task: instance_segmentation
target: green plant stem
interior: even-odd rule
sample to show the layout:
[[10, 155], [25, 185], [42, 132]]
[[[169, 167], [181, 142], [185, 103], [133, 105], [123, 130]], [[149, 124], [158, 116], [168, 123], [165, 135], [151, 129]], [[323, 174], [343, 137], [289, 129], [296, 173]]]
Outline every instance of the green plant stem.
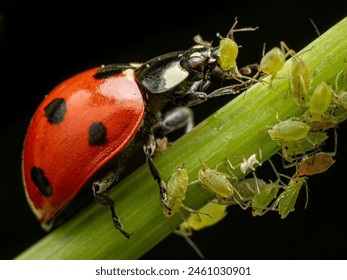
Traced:
[[[171, 233], [182, 221], [178, 214], [169, 219], [163, 217], [158, 188], [149, 172], [148, 166], [144, 165], [134, 172], [109, 192], [116, 201], [117, 210], [127, 231], [133, 232], [133, 236], [128, 240], [115, 229], [111, 220], [109, 209], [94, 203], [42, 239], [17, 257], [17, 259], [136, 259], [140, 257]], [[184, 164], [189, 172], [190, 180], [196, 179], [198, 171], [201, 167], [201, 161], [212, 167], [227, 157], [234, 164], [239, 163], [243, 156], [247, 157], [256, 152], [261, 148], [264, 161], [275, 154], [279, 148], [275, 141], [271, 141], [267, 132], [267, 128], [277, 123], [276, 113], [281, 120], [302, 114], [303, 109], [295, 104], [288, 89], [288, 74], [290, 63], [288, 61], [273, 83], [273, 91], [267, 85], [257, 84], [233, 100], [201, 123], [188, 134], [183, 136], [161, 155], [155, 158], [156, 165], [160, 168], [163, 177], [166, 181], [176, 169]], [[347, 60], [347, 18], [345, 18], [304, 49], [299, 55], [308, 65], [313, 75], [313, 87], [322, 81], [332, 81], [337, 74], [344, 66], [344, 60]], [[212, 196], [209, 192], [197, 185], [193, 185], [189, 190], [185, 203], [191, 207], [198, 208], [207, 202]]]

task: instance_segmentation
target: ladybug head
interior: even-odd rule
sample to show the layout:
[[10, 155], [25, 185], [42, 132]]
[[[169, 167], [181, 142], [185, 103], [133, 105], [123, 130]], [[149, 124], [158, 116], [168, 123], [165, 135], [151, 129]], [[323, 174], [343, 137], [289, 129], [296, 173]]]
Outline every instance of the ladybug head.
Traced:
[[185, 51], [179, 51], [166, 54], [160, 56], [152, 59], [144, 63], [138, 68], [135, 71], [135, 75], [138, 82], [143, 87], [149, 92], [155, 95], [162, 94], [172, 94], [173, 91], [176, 95], [184, 95], [194, 83], [204, 82], [204, 81], [218, 64], [218, 48], [213, 48], [209, 46], [201, 45], [197, 45]]
[[213, 48], [209, 46], [203, 45], [196, 45], [189, 49], [183, 56], [181, 60], [181, 66], [189, 72], [200, 72], [202, 73], [206, 71], [206, 67], [211, 68], [215, 68], [218, 57], [218, 49], [220, 48]]

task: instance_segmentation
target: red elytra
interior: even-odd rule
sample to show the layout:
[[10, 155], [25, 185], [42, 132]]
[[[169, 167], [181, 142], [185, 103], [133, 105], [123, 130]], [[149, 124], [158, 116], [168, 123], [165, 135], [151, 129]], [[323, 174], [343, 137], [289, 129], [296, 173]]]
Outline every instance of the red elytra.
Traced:
[[31, 120], [24, 143], [22, 167], [24, 175], [23, 179], [28, 200], [33, 211], [43, 226], [63, 208], [68, 202], [72, 200], [85, 184], [101, 167], [122, 150], [127, 143], [132, 139], [144, 117], [145, 104], [140, 90], [136, 82], [133, 70], [127, 70], [119, 74], [103, 79], [93, 78], [100, 68], [95, 68], [76, 75], [63, 82], [51, 91], [37, 109]]

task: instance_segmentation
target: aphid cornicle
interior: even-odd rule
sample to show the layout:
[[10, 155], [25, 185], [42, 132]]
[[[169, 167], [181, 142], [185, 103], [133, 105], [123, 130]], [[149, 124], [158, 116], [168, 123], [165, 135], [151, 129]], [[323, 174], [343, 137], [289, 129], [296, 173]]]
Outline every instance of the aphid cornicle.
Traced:
[[[232, 88], [225, 92], [222, 87], [211, 93], [206, 93], [213, 75], [221, 79], [224, 73], [218, 64], [219, 48], [205, 45], [196, 45], [187, 50], [168, 53], [149, 60], [142, 64], [117, 64], [98, 67], [80, 73], [66, 80], [52, 90], [41, 103], [31, 119], [24, 144], [22, 166], [26, 196], [33, 211], [43, 227], [48, 230], [62, 221], [61, 217], [66, 217], [72, 213], [71, 209], [83, 208], [83, 204], [77, 202], [79, 197], [85, 194], [92, 196], [103, 205], [110, 207], [114, 224], [126, 237], [131, 236], [123, 227], [115, 209], [114, 201], [105, 192], [117, 179], [124, 166], [124, 162], [133, 154], [142, 148], [151, 173], [157, 183], [162, 204], [170, 211], [170, 207], [166, 202], [167, 196], [164, 182], [153, 159], [156, 148], [156, 138], [166, 136], [157, 134], [170, 132], [183, 125], [188, 125], [187, 112], [183, 106], [192, 106], [203, 102], [210, 98], [235, 92]], [[162, 117], [161, 110], [170, 102], [179, 108], [173, 112], [181, 116], [177, 118]]]

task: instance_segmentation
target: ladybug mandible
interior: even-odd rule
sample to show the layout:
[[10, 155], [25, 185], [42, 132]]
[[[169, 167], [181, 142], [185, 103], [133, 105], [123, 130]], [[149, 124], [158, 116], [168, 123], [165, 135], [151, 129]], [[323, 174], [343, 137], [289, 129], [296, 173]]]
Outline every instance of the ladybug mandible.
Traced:
[[[131, 235], [124, 230], [115, 210], [114, 202], [106, 193], [107, 188], [116, 181], [121, 169], [121, 163], [135, 147], [142, 143], [150, 171], [159, 186], [161, 201], [166, 208], [171, 209], [165, 202], [165, 185], [152, 159], [156, 146], [156, 132], [166, 134], [178, 128], [189, 124], [192, 114], [191, 110], [186, 107], [198, 104], [212, 97], [232, 93], [232, 89], [218, 89], [209, 95], [204, 92], [210, 84], [211, 75], [223, 73], [218, 63], [219, 47], [199, 44], [185, 51], [178, 51], [162, 55], [142, 64], [117, 64], [98, 67], [78, 74], [66, 80], [52, 90], [41, 103], [32, 117], [25, 139], [22, 160], [23, 180], [28, 201], [43, 228], [47, 230], [60, 223], [60, 218], [70, 214], [68, 210], [73, 201], [87, 190], [92, 190], [95, 199], [103, 205], [110, 207], [114, 224], [127, 238]], [[163, 119], [160, 111], [169, 101], [178, 107]]]

